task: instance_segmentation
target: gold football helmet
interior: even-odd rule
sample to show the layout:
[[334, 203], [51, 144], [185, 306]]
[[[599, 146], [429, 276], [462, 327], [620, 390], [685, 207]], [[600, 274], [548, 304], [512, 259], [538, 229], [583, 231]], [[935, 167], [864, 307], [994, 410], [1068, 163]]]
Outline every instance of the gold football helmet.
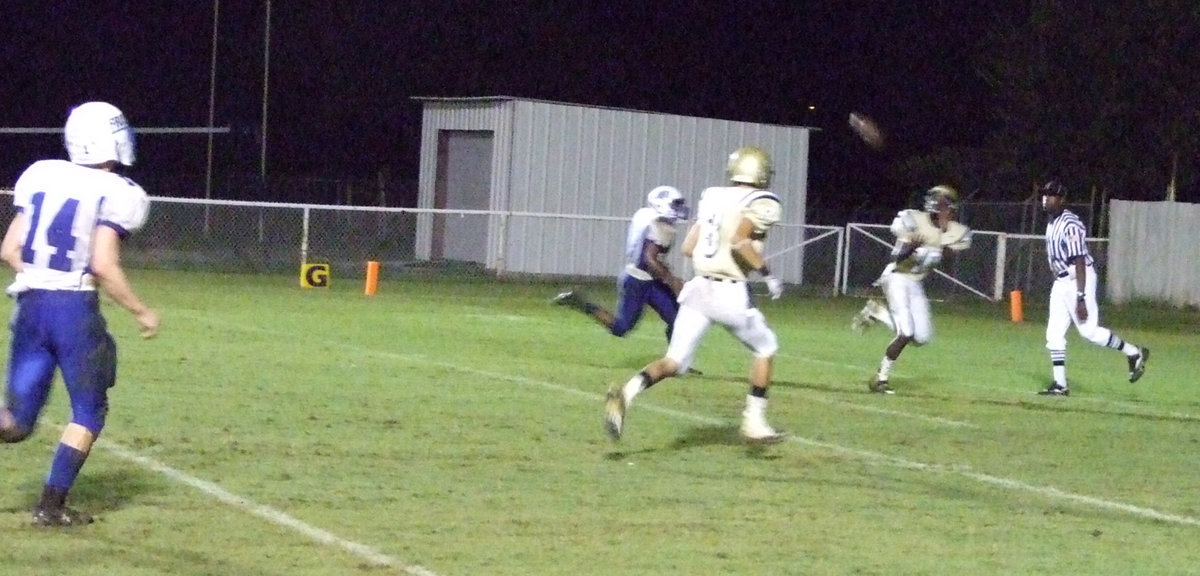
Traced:
[[730, 154], [727, 169], [727, 176], [730, 181], [754, 186], [765, 189], [769, 186], [774, 172], [770, 157], [767, 153], [757, 147], [742, 147]]
[[937, 212], [939, 209], [938, 205], [940, 199], [944, 198], [948, 202], [950, 209], [957, 210], [959, 206], [959, 195], [955, 188], [945, 184], [932, 187], [926, 192], [924, 200], [924, 208], [926, 212]]

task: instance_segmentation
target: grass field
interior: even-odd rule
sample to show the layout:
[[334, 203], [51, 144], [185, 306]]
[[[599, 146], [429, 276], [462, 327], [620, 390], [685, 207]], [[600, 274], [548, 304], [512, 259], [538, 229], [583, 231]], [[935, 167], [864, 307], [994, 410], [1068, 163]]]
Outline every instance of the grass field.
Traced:
[[[24, 444], [4, 446], [0, 463], [0, 575], [320, 575], [365, 574], [463, 575], [1156, 574], [1200, 574], [1200, 401], [1196, 391], [1197, 312], [1142, 306], [1103, 308], [1102, 323], [1155, 351], [1145, 378], [1130, 386], [1123, 356], [1070, 336], [1071, 398], [1045, 398], [1033, 394], [1049, 381], [1041, 295], [1027, 295], [1026, 323], [1010, 323], [1005, 305], [934, 303], [936, 338], [929, 347], [908, 350], [894, 370], [895, 397], [868, 395], [866, 385], [890, 335], [877, 330], [858, 337], [847, 326], [862, 300], [789, 297], [761, 306], [782, 341], [768, 418], [793, 437], [768, 449], [745, 446], [736, 433], [746, 388], [747, 353], [722, 330], [708, 335], [695, 364], [704, 374], [666, 381], [641, 396], [629, 412], [625, 440], [613, 445], [602, 431], [603, 393], [664, 352], [661, 322], [651, 313], [630, 337], [614, 339], [582, 315], [546, 304], [558, 285], [390, 280], [370, 299], [352, 279], [325, 290], [300, 290], [294, 278], [132, 271], [133, 281], [164, 316], [160, 338], [141, 342], [131, 317], [111, 305], [105, 308], [122, 353], [109, 422], [71, 498], [74, 505], [98, 515], [97, 523], [79, 530], [38, 530], [27, 524], [66, 412], [63, 390], [57, 388], [37, 434]], [[615, 296], [606, 283], [594, 295], [606, 303]]]

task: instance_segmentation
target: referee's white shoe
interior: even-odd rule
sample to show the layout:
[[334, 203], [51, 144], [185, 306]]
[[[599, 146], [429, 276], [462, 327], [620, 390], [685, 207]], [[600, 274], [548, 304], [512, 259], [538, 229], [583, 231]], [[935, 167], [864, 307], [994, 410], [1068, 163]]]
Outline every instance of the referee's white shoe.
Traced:
[[1053, 381], [1047, 388], [1038, 392], [1039, 395], [1048, 396], [1070, 396], [1070, 391], [1069, 387], [1060, 385]]

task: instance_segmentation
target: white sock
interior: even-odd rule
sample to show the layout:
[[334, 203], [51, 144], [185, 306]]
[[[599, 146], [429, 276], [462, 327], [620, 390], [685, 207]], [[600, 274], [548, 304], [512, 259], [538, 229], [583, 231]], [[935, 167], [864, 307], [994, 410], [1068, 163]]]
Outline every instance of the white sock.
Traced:
[[762, 397], [753, 396], [748, 394], [746, 398], [746, 405], [745, 414], [747, 417], [762, 418], [764, 417], [767, 405], [767, 399]]
[[1066, 370], [1065, 365], [1054, 365], [1052, 368], [1053, 379], [1056, 384], [1062, 387], [1067, 387]]
[[880, 367], [877, 376], [877, 380], [882, 381], [888, 381], [890, 375], [890, 371], [894, 363], [895, 362], [885, 356], [881, 361]]
[[622, 391], [625, 401], [627, 407], [631, 405], [634, 398], [643, 390], [644, 382], [643, 375], [640, 373], [633, 377], [623, 386]]
[[1121, 350], [1125, 355], [1131, 357], [1136, 356], [1141, 354], [1140, 348], [1127, 342], [1125, 342]]

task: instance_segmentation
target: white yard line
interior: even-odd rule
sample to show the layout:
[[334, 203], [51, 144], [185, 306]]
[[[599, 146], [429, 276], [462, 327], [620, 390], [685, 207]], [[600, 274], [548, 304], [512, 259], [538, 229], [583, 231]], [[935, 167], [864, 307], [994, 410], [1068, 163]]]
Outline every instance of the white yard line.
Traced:
[[[1080, 395], [1072, 395], [1068, 401], [1072, 403], [1087, 403], [1111, 409], [1119, 410], [1129, 415], [1161, 419], [1200, 422], [1200, 415], [1174, 411], [1160, 412], [1146, 409], [1146, 405], [1098, 396]], [[954, 385], [980, 390], [1011, 393], [1011, 390], [963, 382]], [[1116, 379], [1111, 386], [1116, 387], [1121, 386], [1136, 387], [1144, 386], [1142, 384], [1130, 384]], [[1030, 400], [1036, 395], [1037, 388], [1032, 386], [1028, 392]]]
[[417, 565], [410, 565], [361, 543], [345, 539], [297, 519], [279, 510], [258, 503], [230, 492], [214, 483], [203, 480], [136, 452], [129, 448], [102, 438], [95, 445], [121, 458], [158, 473], [177, 483], [191, 487], [228, 505], [268, 521], [279, 526], [290, 529], [322, 544], [341, 549], [374, 565], [397, 569], [412, 576], [438, 576], [438, 574]]
[[[1072, 396], [1069, 401], [1073, 403], [1085, 403], [1120, 410], [1130, 415], [1173, 420], [1200, 421], [1200, 415], [1173, 411], [1162, 412], [1148, 409], [1144, 405], [1098, 396], [1081, 395], [1083, 396]], [[818, 359], [805, 356], [781, 352], [776, 356], [807, 363], [829, 366], [866, 374], [872, 374], [876, 368], [872, 368]], [[969, 382], [953, 382], [946, 388], [961, 387], [1002, 394], [1009, 397], [1014, 393], [1012, 389]], [[1033, 401], [1041, 387], [1034, 385], [1029, 388], [1027, 398]], [[933, 418], [907, 412], [896, 412], [895, 416], [915, 418]], [[1142, 386], [1142, 384], [1123, 384], [1118, 379], [1113, 386]], [[903, 372], [893, 370], [892, 375], [905, 376]]]
[[901, 418], [913, 419], [939, 425], [975, 429], [980, 429], [978, 425], [968, 422], [895, 410], [864, 404], [835, 400], [822, 397], [816, 394], [805, 394], [803, 399], [843, 408]]
[[[1090, 507], [1173, 524], [1200, 527], [1200, 519], [1120, 502], [1066, 491], [1050, 486], [1043, 486], [975, 471], [965, 466], [932, 464], [793, 435], [788, 437], [791, 443], [819, 448], [865, 461], [921, 471], [955, 475], [981, 483], [1015, 491], [1032, 493], [1051, 500], [1066, 501]], [[418, 364], [541, 388], [594, 401], [599, 406], [603, 397], [594, 393], [531, 378], [473, 368], [451, 363], [436, 361], [420, 355], [398, 353], [339, 342], [326, 342], [358, 353], [371, 354], [411, 363]], [[651, 403], [639, 402], [638, 409], [657, 413], [679, 419], [710, 425], [727, 425], [728, 421], [708, 416], [659, 407]], [[215, 321], [205, 315], [182, 313], [196, 320], [251, 332], [278, 334], [282, 336], [294, 336], [294, 334], [264, 329], [260, 327], [239, 325]], [[434, 575], [417, 566], [399, 566], [411, 574], [423, 576]], [[203, 485], [224, 492], [219, 487], [195, 480]], [[258, 514], [257, 508], [246, 505], [245, 510]], [[234, 496], [231, 504], [244, 501]], [[309, 527], [314, 532], [325, 533], [315, 528]], [[281, 512], [273, 511], [278, 515], [289, 518]], [[357, 548], [362, 545], [350, 543]], [[309, 536], [324, 542], [314, 535]]]
[[[1041, 486], [1007, 478], [976, 472], [965, 466], [949, 466], [919, 462], [885, 454], [811, 439], [793, 435], [788, 437], [791, 442], [823, 449], [873, 463], [880, 463], [908, 469], [956, 475], [979, 482], [1011, 490], [1034, 493], [1052, 500], [1069, 501], [1093, 507], [1169, 523], [1200, 527], [1200, 519], [1182, 515], [1178, 515], [1116, 501], [1066, 491], [1050, 486]], [[539, 380], [506, 374], [429, 361], [428, 364], [441, 368], [474, 374], [491, 379], [504, 380], [594, 399], [599, 407], [603, 396]], [[728, 425], [726, 420], [656, 406], [645, 402], [639, 402], [638, 409], [708, 425]], [[377, 351], [371, 350], [375, 354], [382, 354]]]

